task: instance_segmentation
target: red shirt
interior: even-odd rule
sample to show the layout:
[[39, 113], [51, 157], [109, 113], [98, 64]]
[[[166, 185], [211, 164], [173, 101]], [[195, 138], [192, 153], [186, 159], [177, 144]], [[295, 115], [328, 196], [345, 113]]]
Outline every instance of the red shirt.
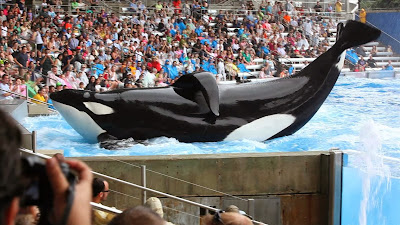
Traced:
[[151, 67], [154, 68], [158, 69], [156, 70], [159, 71], [161, 70], [161, 64], [157, 61], [152, 61], [151, 63]]

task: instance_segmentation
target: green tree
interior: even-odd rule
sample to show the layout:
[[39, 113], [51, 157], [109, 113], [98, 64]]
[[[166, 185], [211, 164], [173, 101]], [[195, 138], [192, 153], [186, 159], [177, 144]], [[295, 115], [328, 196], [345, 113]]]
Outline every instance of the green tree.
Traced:
[[395, 9], [399, 9], [400, 7], [400, 0], [382, 0], [368, 1], [362, 0], [361, 3], [361, 7], [364, 8], [374, 8]]

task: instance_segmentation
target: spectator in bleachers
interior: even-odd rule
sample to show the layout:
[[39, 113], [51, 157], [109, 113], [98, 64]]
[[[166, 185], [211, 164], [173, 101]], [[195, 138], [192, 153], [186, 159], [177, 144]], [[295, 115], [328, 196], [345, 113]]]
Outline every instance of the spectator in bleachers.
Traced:
[[321, 6], [319, 1], [317, 1], [315, 6], [314, 7], [315, 12], [322, 12], [322, 4]]
[[364, 8], [362, 8], [359, 14], [360, 22], [365, 23], [366, 23], [366, 18], [367, 14]]
[[373, 59], [373, 55], [370, 55], [368, 60], [367, 61], [367, 66], [370, 68], [376, 68], [377, 66], [376, 61], [377, 60]]
[[342, 10], [342, 5], [341, 0], [337, 0], [337, 2], [335, 4], [335, 8], [337, 13], [340, 13]]
[[18, 71], [19, 69], [19, 76], [24, 77], [26, 81], [27, 79], [28, 81], [27, 74], [27, 70], [26, 70], [29, 57], [28, 56], [28, 48], [25, 46], [23, 46], [20, 52], [19, 52], [14, 56], [15, 58], [14, 62], [19, 66]]
[[377, 48], [375, 44], [372, 48], [371, 53], [370, 51], [370, 55], [372, 55], [374, 57], [378, 56], [377, 55]]
[[137, 206], [137, 207], [124, 210], [124, 212], [115, 217], [109, 224], [110, 225], [164, 225], [167, 223], [160, 216], [149, 208], [141, 206]]
[[38, 92], [33, 98], [34, 99], [36, 99], [31, 101], [38, 104], [44, 104], [46, 103], [48, 99], [48, 94], [47, 96], [46, 89], [44, 88], [40, 88]]
[[388, 71], [394, 70], [392, 63], [392, 62], [393, 61], [389, 60], [387, 65], [385, 65], [383, 69], [386, 70], [390, 70]]
[[[175, 7], [166, 3], [157, 2], [155, 10], [126, 18], [118, 17], [104, 9], [93, 13], [80, 12], [72, 17], [62, 13], [49, 13], [53, 10], [43, 10], [38, 14], [32, 13], [32, 21], [26, 16], [16, 23], [5, 18], [3, 25], [8, 32], [1, 31], [6, 40], [1, 41], [6, 51], [0, 54], [1, 59], [7, 59], [11, 65], [8, 74], [12, 74], [14, 64], [11, 54], [18, 51], [21, 45], [16, 31], [25, 37], [38, 48], [29, 49], [29, 66], [34, 68], [36, 74], [45, 73], [55, 64], [58, 71], [52, 74], [53, 86], [58, 82], [70, 88], [67, 83], [78, 89], [82, 81], [86, 87], [90, 85], [88, 80], [89, 76], [101, 77], [98, 90], [110, 89], [116, 83], [123, 81], [127, 76], [127, 72], [132, 73], [132, 85], [143, 74], [145, 82], [148, 72], [154, 75], [153, 68], [157, 69], [154, 86], [169, 84], [181, 75], [201, 70], [219, 74], [225, 61], [224, 71], [235, 78], [239, 70], [236, 65], [228, 61], [244, 57], [244, 67], [255, 64], [257, 58], [275, 55], [282, 57], [315, 57], [327, 50], [330, 45], [329, 40], [319, 41], [320, 36], [330, 37], [329, 29], [336, 28], [335, 20], [322, 19], [311, 15], [285, 12], [292, 2], [277, 3], [272, 6], [270, 2], [261, 4], [258, 11], [246, 11], [245, 19], [220, 10], [214, 19], [206, 10], [208, 6], [202, 2], [195, 1], [189, 6], [193, 16], [188, 15], [183, 19], [183, 14], [173, 15]], [[144, 3], [133, 0], [131, 6], [136, 5], [134, 12], [146, 11]], [[9, 6], [5, 13], [13, 12], [14, 6]], [[162, 66], [168, 77], [159, 74]], [[268, 64], [267, 69], [268, 73], [275, 68]], [[55, 58], [51, 64], [48, 54]], [[205, 15], [196, 15], [196, 10], [199, 14], [201, 10]], [[6, 43], [16, 43], [7, 48]], [[44, 15], [43, 12], [47, 12], [48, 18]], [[270, 13], [275, 16], [270, 19]], [[298, 12], [299, 8], [293, 10]]]
[[225, 224], [236, 225], [251, 225], [253, 224], [251, 220], [247, 217], [239, 213], [235, 212], [225, 212], [221, 211], [223, 212], [217, 212], [213, 215], [209, 215], [203, 216], [200, 220], [200, 224], [203, 225], [221, 225]]
[[10, 81], [9, 75], [5, 74], [2, 77], [2, 82], [0, 84], [0, 100], [9, 99], [13, 99], [12, 94], [13, 93], [9, 93], [11, 92], [9, 83]]
[[365, 71], [365, 67], [367, 66], [367, 62], [365, 61], [363, 56], [361, 56], [361, 57], [358, 61], [359, 70], [362, 72]]
[[386, 50], [387, 52], [392, 53], [393, 53], [393, 52], [392, 48], [389, 44]]

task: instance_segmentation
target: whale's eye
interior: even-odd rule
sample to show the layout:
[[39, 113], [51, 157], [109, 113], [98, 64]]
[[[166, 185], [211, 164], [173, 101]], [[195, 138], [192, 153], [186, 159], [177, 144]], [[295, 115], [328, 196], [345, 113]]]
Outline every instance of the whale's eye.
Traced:
[[83, 95], [84, 98], [89, 98], [90, 97], [90, 93], [89, 92], [85, 92]]

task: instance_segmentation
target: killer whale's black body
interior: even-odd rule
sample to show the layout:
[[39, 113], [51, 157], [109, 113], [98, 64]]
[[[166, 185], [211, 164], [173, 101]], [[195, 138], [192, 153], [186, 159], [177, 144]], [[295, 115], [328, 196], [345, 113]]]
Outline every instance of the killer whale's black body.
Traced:
[[254, 82], [243, 84], [222, 85], [218, 86], [214, 78], [206, 72], [182, 76], [172, 87], [144, 89], [122, 89], [108, 92], [98, 93], [76, 90], [66, 90], [50, 95], [56, 107], [67, 121], [83, 136], [92, 141], [102, 141], [108, 139], [124, 139], [132, 137], [136, 140], [145, 140], [162, 136], [173, 137], [182, 142], [211, 142], [247, 138], [262, 141], [292, 134], [306, 124], [318, 110], [329, 94], [338, 78], [344, 59], [343, 52], [348, 48], [367, 43], [379, 37], [380, 31], [367, 25], [352, 21], [348, 21], [345, 26], [338, 24], [337, 41], [334, 46], [297, 74], [290, 77], [268, 82]]

